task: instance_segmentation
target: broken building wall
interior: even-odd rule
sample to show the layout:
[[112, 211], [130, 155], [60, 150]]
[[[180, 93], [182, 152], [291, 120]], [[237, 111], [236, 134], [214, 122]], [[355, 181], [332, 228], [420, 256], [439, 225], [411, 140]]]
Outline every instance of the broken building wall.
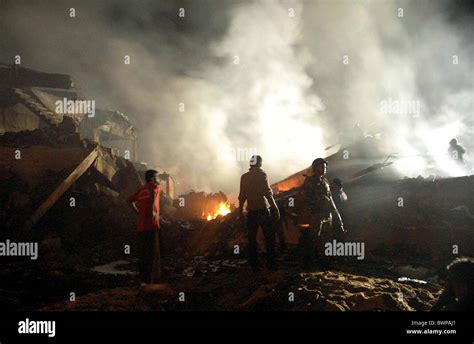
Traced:
[[85, 116], [79, 125], [79, 129], [82, 137], [93, 140], [104, 146], [115, 149], [120, 156], [126, 156], [133, 161], [138, 161], [137, 150], [137, 145], [138, 137], [137, 130], [131, 124], [127, 116], [117, 111], [113, 111], [98, 109], [93, 117]]

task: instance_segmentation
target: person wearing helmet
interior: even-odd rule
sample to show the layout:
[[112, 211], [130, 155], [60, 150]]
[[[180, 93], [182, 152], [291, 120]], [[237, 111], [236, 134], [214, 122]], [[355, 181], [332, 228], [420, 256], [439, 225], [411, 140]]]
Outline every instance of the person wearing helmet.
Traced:
[[341, 217], [332, 197], [329, 184], [325, 177], [327, 170], [328, 162], [321, 158], [316, 158], [312, 164], [312, 175], [306, 177], [305, 181], [300, 190], [300, 196], [306, 207], [308, 212], [307, 221], [310, 223], [302, 225], [301, 237], [303, 253], [303, 265], [308, 268], [312, 266], [317, 255], [320, 261], [324, 264], [325, 258], [323, 255], [324, 250], [322, 248], [325, 242], [330, 240], [331, 234], [327, 224], [331, 224], [333, 216], [341, 231], [345, 232]]
[[261, 227], [263, 231], [266, 251], [266, 258], [267, 268], [271, 270], [276, 269], [275, 256], [275, 232], [272, 219], [278, 221], [280, 217], [280, 213], [277, 205], [274, 199], [272, 190], [269, 184], [267, 174], [262, 168], [262, 157], [258, 155], [253, 155], [250, 161], [250, 170], [241, 176], [239, 198], [239, 218], [243, 219], [243, 208], [246, 201], [247, 203], [247, 222], [249, 249], [249, 262], [253, 271], [259, 271], [257, 236], [258, 228]]
[[463, 155], [467, 152], [466, 151], [460, 144], [459, 146], [457, 139], [453, 138], [450, 142], [450, 147], [448, 148], [448, 152], [451, 158], [457, 162], [457, 163], [462, 164], [464, 163], [464, 159]]

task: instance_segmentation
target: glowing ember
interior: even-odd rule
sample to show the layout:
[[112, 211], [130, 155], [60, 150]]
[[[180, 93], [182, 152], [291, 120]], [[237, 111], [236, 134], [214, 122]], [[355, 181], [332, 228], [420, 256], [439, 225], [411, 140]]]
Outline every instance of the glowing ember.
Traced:
[[203, 214], [203, 218], [204, 216], [207, 220], [208, 221], [215, 219], [220, 215], [224, 216], [230, 213], [231, 213], [230, 204], [225, 202], [221, 202], [218, 206], [214, 213], [208, 213], [207, 215]]

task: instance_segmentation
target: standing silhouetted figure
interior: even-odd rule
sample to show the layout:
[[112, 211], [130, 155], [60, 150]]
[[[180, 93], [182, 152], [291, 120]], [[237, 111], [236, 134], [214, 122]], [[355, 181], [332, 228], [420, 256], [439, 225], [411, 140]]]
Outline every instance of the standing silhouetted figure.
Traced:
[[454, 137], [450, 142], [450, 147], [448, 148], [448, 152], [451, 158], [457, 162], [457, 163], [462, 164], [464, 163], [464, 159], [463, 156], [466, 152], [466, 151], [462, 146], [458, 144], [458, 142]]
[[239, 204], [240, 217], [242, 218], [244, 204], [247, 202], [247, 221], [249, 248], [249, 262], [255, 272], [259, 269], [258, 260], [258, 251], [257, 236], [258, 228], [262, 227], [265, 242], [267, 267], [270, 269], [275, 269], [275, 234], [270, 207], [273, 211], [274, 217], [279, 220], [280, 215], [271, 190], [266, 173], [262, 168], [262, 157], [257, 155], [251, 158], [249, 171], [242, 175], [240, 183]]
[[316, 254], [321, 263], [325, 263], [326, 259], [323, 255], [323, 251], [324, 243], [331, 239], [331, 229], [328, 225], [334, 220], [342, 232], [345, 232], [341, 217], [337, 208], [334, 203], [328, 181], [325, 177], [327, 170], [328, 162], [321, 158], [313, 160], [312, 167], [313, 174], [307, 177], [300, 190], [300, 204], [303, 203], [303, 215], [299, 221], [301, 230], [301, 244], [303, 259], [303, 264], [306, 268], [310, 268], [314, 261]]
[[145, 174], [146, 184], [141, 187], [137, 192], [128, 199], [129, 204], [138, 213], [138, 221], [136, 229], [138, 236], [139, 270], [139, 275], [142, 285], [150, 283], [155, 283], [159, 281], [162, 273], [161, 258], [160, 221], [160, 196], [161, 190], [159, 186], [158, 173], [156, 170], [148, 170]]

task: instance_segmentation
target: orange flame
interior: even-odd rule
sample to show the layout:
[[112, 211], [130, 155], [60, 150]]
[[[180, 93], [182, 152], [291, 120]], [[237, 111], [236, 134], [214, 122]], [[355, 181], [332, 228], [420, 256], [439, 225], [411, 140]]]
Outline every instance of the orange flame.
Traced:
[[219, 215], [224, 216], [230, 213], [231, 213], [230, 203], [222, 202], [220, 204], [219, 202], [218, 208], [213, 212], [215, 213], [207, 213], [207, 215], [203, 214], [203, 217], [207, 219], [207, 221], [210, 221], [217, 218]]

